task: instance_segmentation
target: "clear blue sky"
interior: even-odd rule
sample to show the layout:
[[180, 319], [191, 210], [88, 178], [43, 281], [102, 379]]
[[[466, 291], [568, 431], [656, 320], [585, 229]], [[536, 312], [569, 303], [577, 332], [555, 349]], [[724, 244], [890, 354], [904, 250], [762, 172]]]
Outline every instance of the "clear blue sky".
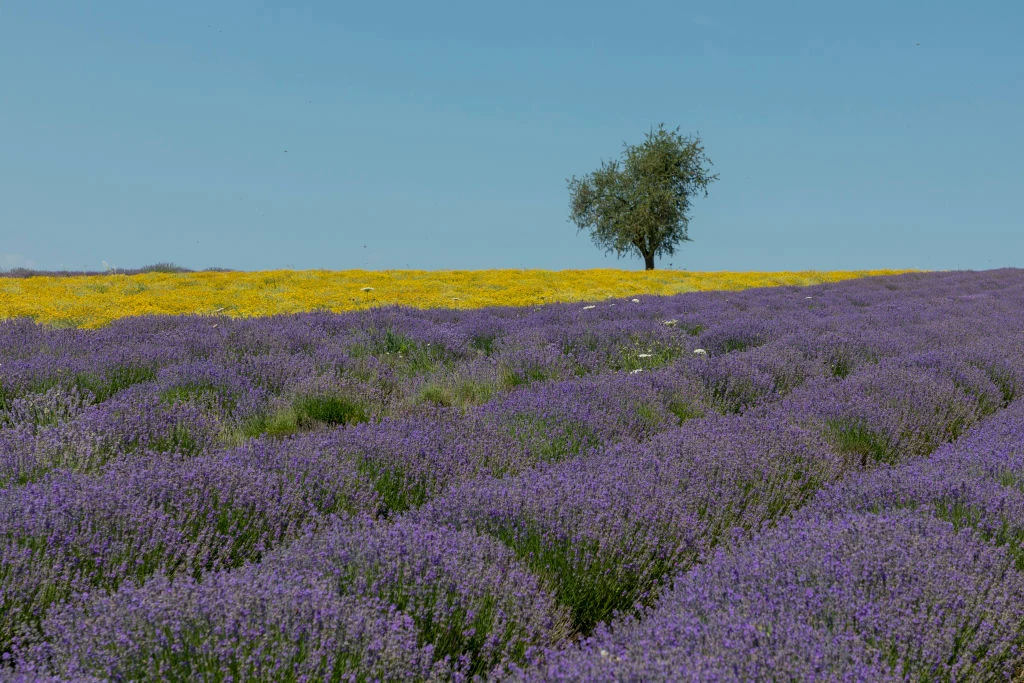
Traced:
[[1024, 265], [1024, 1], [707, 2], [343, 2], [6, 0], [0, 4], [0, 268], [97, 269], [171, 261], [188, 267], [275, 268], [643, 268], [641, 259], [606, 256], [568, 221], [567, 176], [587, 174], [659, 122], [700, 137], [721, 178], [693, 207], [689, 243], [656, 265], [693, 270], [849, 269], [887, 267], [942, 269]]

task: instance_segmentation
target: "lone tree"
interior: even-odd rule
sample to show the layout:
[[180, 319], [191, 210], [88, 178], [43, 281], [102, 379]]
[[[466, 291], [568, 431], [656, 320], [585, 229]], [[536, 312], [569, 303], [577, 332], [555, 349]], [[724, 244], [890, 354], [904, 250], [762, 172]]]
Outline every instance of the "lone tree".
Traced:
[[711, 161], [705, 156], [699, 137], [690, 138], [679, 135], [678, 129], [668, 132], [661, 123], [657, 130], [650, 130], [642, 144], [632, 146], [624, 144], [623, 159], [603, 163], [599, 169], [581, 179], [574, 176], [567, 181], [571, 197], [570, 219], [581, 230], [590, 227], [592, 240], [607, 253], [614, 251], [620, 257], [635, 250], [643, 257], [646, 270], [653, 270], [655, 255], [674, 254], [677, 242], [691, 241], [687, 234], [689, 221], [687, 214], [692, 196], [700, 192], [707, 196], [707, 186], [719, 177], [710, 173]]

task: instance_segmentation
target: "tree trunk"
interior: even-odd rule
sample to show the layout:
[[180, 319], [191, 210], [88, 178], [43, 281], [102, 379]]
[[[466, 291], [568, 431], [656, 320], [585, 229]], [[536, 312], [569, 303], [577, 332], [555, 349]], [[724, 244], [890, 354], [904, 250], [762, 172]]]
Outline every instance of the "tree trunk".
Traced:
[[654, 253], [644, 254], [645, 266], [645, 270], [654, 270]]

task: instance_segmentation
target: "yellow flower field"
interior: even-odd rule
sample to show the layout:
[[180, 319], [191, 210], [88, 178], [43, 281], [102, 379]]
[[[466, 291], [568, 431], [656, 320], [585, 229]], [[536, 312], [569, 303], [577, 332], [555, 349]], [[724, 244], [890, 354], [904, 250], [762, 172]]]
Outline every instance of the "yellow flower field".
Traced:
[[631, 271], [612, 269], [583, 270], [365, 271], [292, 271], [164, 273], [55, 277], [0, 278], [0, 319], [26, 317], [45, 324], [64, 327], [96, 328], [120, 317], [155, 314], [216, 314], [243, 317], [320, 310], [340, 312], [394, 304], [423, 308], [472, 308], [500, 305], [519, 306], [572, 301], [589, 301], [646, 294], [663, 295], [706, 290], [729, 290], [782, 285], [808, 285], [867, 276], [896, 274], [909, 271], [883, 270], [865, 271], [741, 272]]

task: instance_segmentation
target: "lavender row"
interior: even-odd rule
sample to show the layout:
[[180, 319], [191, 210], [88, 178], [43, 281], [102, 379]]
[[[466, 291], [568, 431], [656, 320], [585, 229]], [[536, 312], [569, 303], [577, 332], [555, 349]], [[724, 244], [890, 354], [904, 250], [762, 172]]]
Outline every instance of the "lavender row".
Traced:
[[353, 463], [333, 457], [330, 434], [284, 442], [258, 440], [232, 451], [183, 459], [157, 455], [113, 464], [99, 477], [62, 473], [25, 486], [0, 490], [0, 653], [38, 641], [41, 620], [51, 604], [82, 591], [115, 589], [128, 580], [140, 581], [159, 571], [170, 576], [193, 576], [258, 560], [269, 550], [303, 534], [332, 514], [379, 513], [379, 498], [372, 485]]
[[823, 489], [806, 508], [751, 544], [716, 554], [711, 563], [677, 579], [675, 587], [641, 620], [628, 618], [598, 630], [590, 641], [542, 656], [533, 669], [519, 670], [519, 677], [548, 680], [560, 678], [604, 680], [678, 678], [690, 680], [758, 680], [762, 678], [872, 680], [970, 680], [1010, 678], [1024, 666], [1024, 605], [1021, 593], [1024, 588], [1024, 402], [1017, 401], [957, 441], [940, 447], [930, 456], [852, 476]]
[[1011, 556], [968, 530], [956, 531], [953, 525], [919, 512], [904, 510], [876, 515], [853, 513], [830, 518], [810, 517], [788, 521], [734, 552], [723, 552], [681, 578], [657, 607], [639, 619], [629, 617], [610, 627], [602, 627], [587, 641], [536, 657], [533, 666], [516, 670], [514, 677], [523, 680], [687, 680], [691, 681], [804, 680], [896, 681], [915, 680], [1008, 680], [1021, 666], [1021, 627], [1024, 623], [1024, 576], [1014, 568]]
[[464, 678], [484, 674], [509, 661], [523, 661], [526, 652], [553, 645], [567, 634], [568, 615], [503, 545], [486, 537], [406, 520], [393, 523], [356, 519], [337, 522], [256, 564], [234, 571], [209, 574], [199, 582], [189, 579], [170, 582], [162, 574], [139, 586], [129, 583], [114, 593], [93, 592], [54, 609], [43, 625], [47, 640], [19, 652], [20, 668], [73, 677], [88, 675], [117, 680], [187, 679], [300, 680], [412, 680]]
[[1020, 570], [1024, 570], [1024, 402], [1018, 400], [1009, 409], [990, 419], [985, 426], [955, 443], [937, 450], [931, 457], [914, 460], [899, 467], [886, 469], [857, 477], [822, 491], [808, 509], [808, 514], [833, 516], [857, 512], [881, 513], [892, 510], [907, 509], [919, 510], [950, 522], [957, 528], [971, 528], [989, 541], [1006, 548]]

